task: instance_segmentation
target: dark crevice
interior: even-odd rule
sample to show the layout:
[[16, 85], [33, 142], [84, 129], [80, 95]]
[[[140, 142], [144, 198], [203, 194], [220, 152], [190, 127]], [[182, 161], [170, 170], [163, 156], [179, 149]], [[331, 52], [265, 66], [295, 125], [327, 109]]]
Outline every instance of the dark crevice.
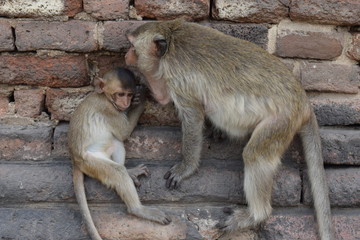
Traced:
[[300, 199], [300, 203], [304, 203], [304, 190], [303, 192], [304, 188], [304, 175], [303, 171], [304, 173], [303, 169], [301, 169], [299, 170], [300, 174], [301, 184]]
[[209, 15], [208, 14], [209, 18], [209, 19], [213, 19], [212, 12], [213, 8], [215, 4], [214, 3], [215, 0], [211, 0], [210, 2]]
[[18, 51], [16, 44], [16, 37], [15, 28], [13, 27], [11, 27], [12, 34], [14, 41], [14, 47], [15, 49], [13, 50]]
[[9, 102], [15, 102], [14, 93], [13, 91], [11, 94], [11, 95], [8, 96]]

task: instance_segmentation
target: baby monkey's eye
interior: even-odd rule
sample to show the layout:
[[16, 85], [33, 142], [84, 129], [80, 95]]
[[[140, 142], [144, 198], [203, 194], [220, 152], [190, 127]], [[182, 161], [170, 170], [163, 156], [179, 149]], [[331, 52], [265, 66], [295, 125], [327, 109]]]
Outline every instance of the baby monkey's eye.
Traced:
[[121, 97], [125, 96], [125, 93], [121, 92], [122, 93], [117, 93], [118, 98], [119, 97]]

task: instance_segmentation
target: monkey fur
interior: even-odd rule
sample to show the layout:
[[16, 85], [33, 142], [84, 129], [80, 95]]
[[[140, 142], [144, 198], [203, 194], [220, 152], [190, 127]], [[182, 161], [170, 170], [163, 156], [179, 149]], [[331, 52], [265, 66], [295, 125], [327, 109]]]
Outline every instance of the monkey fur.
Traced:
[[163, 224], [169, 224], [171, 220], [166, 214], [157, 209], [143, 206], [140, 201], [134, 184], [140, 186], [137, 176], [149, 174], [148, 170], [144, 165], [140, 165], [132, 169], [126, 169], [124, 165], [125, 159], [125, 150], [123, 145], [123, 141], [128, 138], [137, 124], [138, 120], [144, 109], [144, 104], [141, 93], [135, 94], [135, 81], [133, 73], [126, 69], [116, 68], [95, 81], [95, 92], [89, 95], [78, 107], [72, 115], [68, 135], [68, 140], [70, 152], [73, 164], [73, 178], [75, 194], [80, 207], [80, 210], [92, 240], [102, 240], [93, 222], [87, 203], [84, 186], [84, 174], [96, 179], [108, 187], [113, 188], [122, 199], [127, 206], [128, 212], [139, 217], [157, 222]]
[[163, 105], [173, 101], [182, 122], [182, 148], [183, 160], [174, 166], [165, 174], [166, 186], [171, 189], [176, 188], [181, 181], [193, 174], [199, 165], [202, 142], [202, 133], [205, 116], [218, 128], [235, 139], [250, 133], [250, 138], [243, 151], [244, 167], [244, 189], [248, 205], [247, 212], [237, 210], [225, 220], [218, 224], [219, 228], [227, 232], [254, 226], [268, 218], [271, 213], [271, 194], [274, 176], [280, 164], [280, 158], [291, 142], [295, 134], [299, 133], [302, 140], [315, 206], [320, 238], [324, 240], [333, 240], [330, 205], [323, 163], [318, 126], [315, 115], [305, 92], [300, 83], [280, 60], [255, 44], [222, 33], [214, 29], [177, 19], [172, 21], [150, 22], [140, 26], [127, 36], [131, 46], [125, 57], [126, 63], [130, 66], [136, 67], [145, 77], [155, 99]]

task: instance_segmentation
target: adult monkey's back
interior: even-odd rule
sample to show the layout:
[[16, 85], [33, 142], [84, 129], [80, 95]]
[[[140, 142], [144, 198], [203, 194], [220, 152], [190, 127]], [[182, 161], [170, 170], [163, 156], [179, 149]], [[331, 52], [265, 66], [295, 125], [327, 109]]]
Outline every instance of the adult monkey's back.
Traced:
[[176, 188], [183, 179], [194, 173], [199, 165], [202, 142], [202, 131], [205, 115], [209, 118], [215, 126], [235, 138], [250, 133], [251, 137], [244, 149], [243, 154], [245, 172], [244, 189], [248, 205], [247, 213], [237, 210], [225, 221], [221, 222], [218, 226], [227, 232], [256, 225], [268, 217], [271, 212], [271, 193], [274, 175], [280, 164], [280, 159], [296, 133], [300, 131], [310, 178], [320, 235], [322, 240], [332, 239], [330, 206], [321, 151], [321, 146], [317, 121], [305, 92], [299, 82], [279, 59], [252, 43], [226, 35], [216, 30], [196, 24], [178, 20], [170, 21], [146, 23], [127, 36], [132, 45], [125, 57], [127, 64], [134, 66], [145, 76], [155, 99], [163, 105], [173, 100], [182, 121], [182, 148], [183, 160], [168, 171], [165, 175], [167, 188]]

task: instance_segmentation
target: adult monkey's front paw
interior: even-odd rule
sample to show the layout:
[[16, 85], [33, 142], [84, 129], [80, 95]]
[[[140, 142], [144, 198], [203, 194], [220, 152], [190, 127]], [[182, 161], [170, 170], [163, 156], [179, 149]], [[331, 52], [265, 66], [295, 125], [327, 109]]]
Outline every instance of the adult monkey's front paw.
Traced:
[[182, 163], [179, 163], [175, 165], [164, 175], [164, 179], [166, 179], [166, 187], [170, 189], [174, 189], [178, 187], [179, 186], [181, 181], [192, 174], [194, 171], [191, 167], [187, 166], [186, 165]]

